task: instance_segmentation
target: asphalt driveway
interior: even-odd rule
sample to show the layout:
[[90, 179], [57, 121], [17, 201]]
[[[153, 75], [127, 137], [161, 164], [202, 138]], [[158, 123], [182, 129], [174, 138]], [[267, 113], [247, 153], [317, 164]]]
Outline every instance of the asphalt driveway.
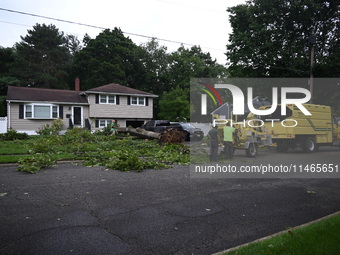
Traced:
[[[322, 217], [340, 210], [340, 179], [267, 179], [190, 178], [189, 166], [176, 166], [172, 169], [158, 170], [147, 170], [140, 173], [114, 171], [99, 167], [90, 168], [71, 164], [61, 164], [35, 175], [16, 172], [16, 166], [0, 167], [0, 254], [23, 254], [27, 255], [66, 254], [210, 254], [284, 230]], [[312, 154], [300, 154], [301, 159], [308, 161], [308, 157], [314, 158], [340, 153], [332, 149]], [[277, 157], [275, 153], [267, 152], [269, 158]]]

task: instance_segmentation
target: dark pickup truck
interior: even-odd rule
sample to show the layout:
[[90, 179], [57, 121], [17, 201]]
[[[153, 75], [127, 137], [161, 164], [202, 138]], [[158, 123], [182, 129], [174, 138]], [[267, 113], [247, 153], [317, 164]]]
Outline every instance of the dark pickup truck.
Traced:
[[170, 123], [170, 121], [166, 120], [152, 120], [147, 122], [141, 127], [148, 131], [156, 132], [160, 133], [164, 131], [166, 129], [170, 128], [174, 128], [179, 130], [183, 130], [182, 127], [175, 126]]

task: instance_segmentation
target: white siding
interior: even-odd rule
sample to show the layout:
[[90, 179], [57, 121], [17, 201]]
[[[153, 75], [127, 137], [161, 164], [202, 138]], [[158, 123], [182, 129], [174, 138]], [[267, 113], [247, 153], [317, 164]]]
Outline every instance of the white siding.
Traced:
[[[53, 119], [49, 120], [29, 119], [19, 119], [19, 103], [11, 103], [9, 109], [10, 118], [9, 119], [9, 127], [13, 128], [19, 132], [26, 132], [30, 134], [35, 134], [37, 130], [47, 124], [52, 124], [53, 120]], [[69, 118], [66, 118], [67, 113], [68, 114], [72, 115], [72, 106], [68, 105], [62, 105], [63, 107], [63, 120], [62, 118], [63, 123], [62, 130], [66, 131], [69, 126]], [[89, 117], [89, 107], [87, 106], [82, 106], [83, 110], [83, 122], [85, 125], [85, 119]]]

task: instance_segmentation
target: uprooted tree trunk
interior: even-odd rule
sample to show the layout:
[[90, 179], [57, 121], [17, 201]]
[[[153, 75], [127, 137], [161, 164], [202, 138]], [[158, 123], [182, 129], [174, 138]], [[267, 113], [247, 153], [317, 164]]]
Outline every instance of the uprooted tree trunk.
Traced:
[[170, 128], [163, 131], [158, 138], [158, 143], [161, 144], [165, 143], [172, 144], [179, 144], [184, 142], [185, 135], [184, 132], [174, 128]]
[[130, 133], [132, 135], [136, 136], [140, 138], [147, 139], [158, 139], [158, 138], [160, 135], [160, 133], [148, 131], [144, 130], [146, 129], [140, 128], [134, 128], [130, 126], [123, 130], [122, 129], [117, 131], [119, 132], [126, 133]]
[[161, 133], [153, 132], [152, 131], [148, 131], [142, 128], [136, 128], [128, 127], [124, 129], [119, 129], [118, 132], [125, 133], [129, 133], [134, 136], [136, 136], [143, 139], [158, 139], [158, 143], [161, 144], [165, 143], [172, 144], [179, 144], [183, 142], [184, 142], [185, 134], [181, 131], [174, 128], [170, 128], [165, 130]]

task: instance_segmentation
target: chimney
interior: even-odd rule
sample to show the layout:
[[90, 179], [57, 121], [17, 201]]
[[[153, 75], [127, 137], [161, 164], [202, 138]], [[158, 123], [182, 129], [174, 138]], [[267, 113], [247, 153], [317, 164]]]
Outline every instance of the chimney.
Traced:
[[77, 77], [75, 80], [75, 91], [80, 91], [80, 79]]

